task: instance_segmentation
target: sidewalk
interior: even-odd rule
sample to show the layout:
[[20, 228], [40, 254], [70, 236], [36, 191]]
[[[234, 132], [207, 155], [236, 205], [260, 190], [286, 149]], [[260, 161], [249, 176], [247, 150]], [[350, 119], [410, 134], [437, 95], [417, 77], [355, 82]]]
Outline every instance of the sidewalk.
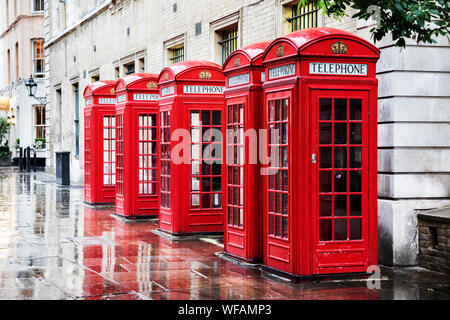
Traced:
[[361, 279], [295, 283], [264, 273], [256, 269], [246, 268], [218, 258], [213, 254], [222, 250], [221, 242], [204, 240], [173, 242], [150, 231], [158, 227], [156, 221], [134, 222], [125, 222], [112, 215], [113, 209], [93, 209], [83, 205], [83, 189], [79, 186], [69, 188], [56, 186], [55, 178], [42, 172], [32, 173], [19, 173], [17, 169], [0, 168], [0, 299], [213, 299], [419, 299], [450, 299], [450, 276], [418, 268], [382, 268], [378, 284]]

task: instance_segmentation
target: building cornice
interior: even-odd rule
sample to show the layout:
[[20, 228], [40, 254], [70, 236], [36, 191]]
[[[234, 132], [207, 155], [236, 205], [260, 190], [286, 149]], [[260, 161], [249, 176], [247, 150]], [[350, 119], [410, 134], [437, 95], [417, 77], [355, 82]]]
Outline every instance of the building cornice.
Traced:
[[54, 37], [50, 39], [48, 39], [45, 43], [44, 48], [47, 49], [55, 44], [85, 24], [93, 20], [109, 8], [113, 1], [114, 0], [108, 0], [101, 6], [97, 8], [85, 16], [83, 17], [75, 23], [68, 27], [60, 33]]
[[2, 34], [1, 32], [0, 39], [1, 39], [12, 29], [18, 24], [20, 20], [25, 19], [32, 19], [37, 17], [38, 18], [44, 18], [44, 14], [42, 13], [38, 13], [30, 15], [25, 15], [23, 14], [18, 16], [7, 28]]

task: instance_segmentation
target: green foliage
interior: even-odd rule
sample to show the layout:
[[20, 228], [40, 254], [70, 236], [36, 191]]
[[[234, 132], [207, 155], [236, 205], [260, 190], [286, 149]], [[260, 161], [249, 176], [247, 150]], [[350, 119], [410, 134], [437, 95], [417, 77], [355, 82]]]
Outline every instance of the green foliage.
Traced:
[[20, 140], [21, 139], [17, 138], [15, 143], [13, 147], [15, 149], [19, 149], [20, 147]]
[[6, 118], [4, 117], [0, 117], [0, 145], [5, 146], [8, 144], [8, 140], [6, 138], [9, 131], [11, 125], [8, 123]]
[[35, 138], [35, 142], [34, 144], [37, 149], [41, 149], [45, 148], [46, 139], [44, 138]]
[[316, 2], [319, 9], [322, 9], [323, 14], [339, 20], [346, 15], [345, 10], [350, 7], [358, 11], [353, 17], [360, 19], [367, 20], [372, 17], [376, 23], [377, 21], [379, 26], [374, 26], [370, 31], [375, 42], [380, 40], [390, 32], [397, 47], [405, 47], [406, 39], [414, 39], [419, 43], [436, 43], [435, 37], [442, 36], [449, 38], [450, 30], [450, 0], [356, 0], [352, 1], [342, 0], [300, 0], [299, 6], [312, 2]]
[[0, 159], [5, 160], [9, 159], [9, 157], [11, 154], [11, 153], [8, 146], [0, 146]]

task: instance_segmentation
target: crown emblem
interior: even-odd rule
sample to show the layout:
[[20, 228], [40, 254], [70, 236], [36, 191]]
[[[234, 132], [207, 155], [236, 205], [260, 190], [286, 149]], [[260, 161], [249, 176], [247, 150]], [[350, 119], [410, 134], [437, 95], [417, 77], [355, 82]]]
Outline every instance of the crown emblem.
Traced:
[[123, 85], [121, 81], [119, 84], [119, 89], [122, 90], [123, 89]]
[[115, 92], [114, 88], [113, 87], [110, 91], [111, 94], [114, 94]]
[[205, 70], [205, 71], [200, 72], [199, 77], [201, 78], [199, 79], [204, 79], [208, 80], [212, 78], [212, 76], [211, 72]]
[[165, 73], [164, 76], [164, 80], [166, 80], [167, 81], [169, 77], [168, 73]]
[[347, 45], [340, 41], [336, 41], [331, 47], [332, 53], [335, 54], [347, 54], [348, 49]]
[[150, 89], [157, 89], [157, 83], [153, 81], [147, 83], [147, 88]]
[[234, 61], [234, 67], [239, 67], [240, 65], [240, 58], [238, 57], [236, 57]]
[[276, 56], [279, 57], [280, 57], [284, 56], [284, 47], [280, 44], [277, 48], [276, 52]]

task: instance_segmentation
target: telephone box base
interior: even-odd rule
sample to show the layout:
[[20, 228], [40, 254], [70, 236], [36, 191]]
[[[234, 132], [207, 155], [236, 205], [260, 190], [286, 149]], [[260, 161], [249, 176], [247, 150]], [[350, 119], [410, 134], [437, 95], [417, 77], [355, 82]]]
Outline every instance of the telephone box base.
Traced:
[[363, 279], [367, 278], [373, 274], [364, 272], [354, 273], [330, 274], [305, 275], [296, 275], [292, 274], [269, 267], [265, 265], [261, 265], [260, 270], [270, 276], [275, 276], [285, 278], [290, 281], [294, 282], [311, 281], [319, 281], [334, 280]]
[[157, 219], [158, 217], [158, 215], [125, 215], [115, 212], [112, 214], [114, 215], [121, 218], [123, 220], [132, 220], [130, 221], [137, 220], [142, 220]]
[[225, 252], [219, 252], [215, 253], [215, 255], [220, 258], [229, 262], [231, 262], [245, 267], [252, 268], [257, 268], [261, 266], [261, 264], [258, 260], [254, 259], [245, 259], [241, 257]]
[[162, 236], [168, 239], [173, 241], [194, 240], [198, 240], [205, 237], [209, 238], [218, 239], [223, 239], [223, 232], [213, 232], [191, 233], [174, 233], [163, 230], [159, 228], [155, 230], [152, 230], [152, 232], [160, 236]]
[[104, 208], [110, 207], [114, 207], [115, 203], [114, 202], [100, 203], [96, 203], [85, 201], [82, 202], [88, 207], [95, 208], [101, 208], [106, 207]]

